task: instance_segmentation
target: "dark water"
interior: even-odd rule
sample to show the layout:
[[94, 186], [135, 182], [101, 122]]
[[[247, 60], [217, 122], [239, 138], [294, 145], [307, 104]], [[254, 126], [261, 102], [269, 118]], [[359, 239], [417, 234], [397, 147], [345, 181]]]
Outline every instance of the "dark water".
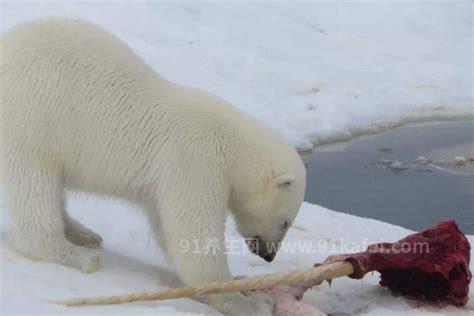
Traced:
[[[432, 169], [419, 164], [412, 164], [413, 160], [420, 156], [435, 160], [445, 159], [449, 162], [456, 156], [474, 157], [474, 122], [441, 122], [412, 125], [395, 129], [378, 135], [356, 139], [349, 142], [319, 147], [315, 152], [303, 155], [303, 159], [308, 166], [308, 182], [305, 200], [331, 209], [365, 217], [373, 218], [416, 230], [424, 229], [441, 220], [454, 219], [464, 233], [474, 234], [474, 176], [449, 173]], [[461, 173], [474, 174], [474, 164], [468, 161], [465, 166], [457, 167], [443, 165], [444, 168]], [[382, 160], [398, 160], [410, 168], [403, 170], [393, 170], [386, 167]]]

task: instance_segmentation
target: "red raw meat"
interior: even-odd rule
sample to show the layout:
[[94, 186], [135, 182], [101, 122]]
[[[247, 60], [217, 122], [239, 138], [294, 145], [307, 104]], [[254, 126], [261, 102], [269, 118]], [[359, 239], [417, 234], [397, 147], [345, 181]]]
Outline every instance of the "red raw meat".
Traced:
[[354, 267], [355, 273], [349, 277], [360, 279], [367, 273], [371, 271], [379, 271], [381, 275], [380, 285], [387, 287], [395, 293], [419, 299], [425, 299], [431, 301], [444, 302], [458, 306], [466, 305], [468, 298], [469, 285], [472, 276], [469, 270], [470, 252], [470, 246], [468, 240], [460, 231], [454, 221], [444, 221], [420, 233], [410, 235], [395, 243], [381, 243], [370, 245], [365, 252], [332, 256], [325, 260], [324, 264], [342, 261], [349, 261]]

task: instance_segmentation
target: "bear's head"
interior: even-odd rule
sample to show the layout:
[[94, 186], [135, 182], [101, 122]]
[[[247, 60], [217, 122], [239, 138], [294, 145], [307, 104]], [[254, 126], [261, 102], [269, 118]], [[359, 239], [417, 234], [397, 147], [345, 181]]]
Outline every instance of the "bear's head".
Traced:
[[273, 260], [286, 233], [293, 223], [303, 201], [306, 184], [306, 172], [303, 162], [294, 148], [289, 145], [277, 146], [274, 142], [274, 146], [267, 157], [255, 162], [257, 168], [240, 169], [239, 172], [245, 180], [232, 192], [229, 204], [235, 219], [239, 233], [245, 238], [250, 250], [255, 254], [269, 262]]

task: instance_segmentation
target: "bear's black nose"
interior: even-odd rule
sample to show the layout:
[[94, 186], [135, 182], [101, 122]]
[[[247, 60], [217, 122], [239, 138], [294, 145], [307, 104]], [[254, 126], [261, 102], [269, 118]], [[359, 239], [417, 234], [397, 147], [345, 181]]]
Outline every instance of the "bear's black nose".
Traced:
[[263, 241], [260, 236], [254, 236], [253, 238], [245, 240], [248, 246], [250, 251], [255, 254], [264, 259], [265, 261], [270, 262], [275, 258], [276, 254], [272, 246], [269, 247], [266, 242]]
[[267, 254], [263, 256], [261, 256], [264, 260], [268, 262], [272, 262], [275, 257], [275, 253], [269, 253], [271, 254]]

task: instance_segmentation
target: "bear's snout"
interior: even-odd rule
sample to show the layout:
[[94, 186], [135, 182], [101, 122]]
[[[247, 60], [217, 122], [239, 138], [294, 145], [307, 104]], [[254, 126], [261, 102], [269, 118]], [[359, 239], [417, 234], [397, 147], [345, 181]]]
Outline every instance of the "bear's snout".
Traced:
[[260, 254], [257, 254], [261, 257], [266, 261], [268, 262], [272, 262], [274, 258], [276, 255], [276, 253], [271, 253], [269, 254], [264, 255]]
[[255, 254], [262, 258], [268, 262], [272, 262], [276, 255], [279, 248], [279, 243], [265, 241], [264, 242], [260, 236], [254, 236], [256, 237], [245, 239], [250, 251]]

